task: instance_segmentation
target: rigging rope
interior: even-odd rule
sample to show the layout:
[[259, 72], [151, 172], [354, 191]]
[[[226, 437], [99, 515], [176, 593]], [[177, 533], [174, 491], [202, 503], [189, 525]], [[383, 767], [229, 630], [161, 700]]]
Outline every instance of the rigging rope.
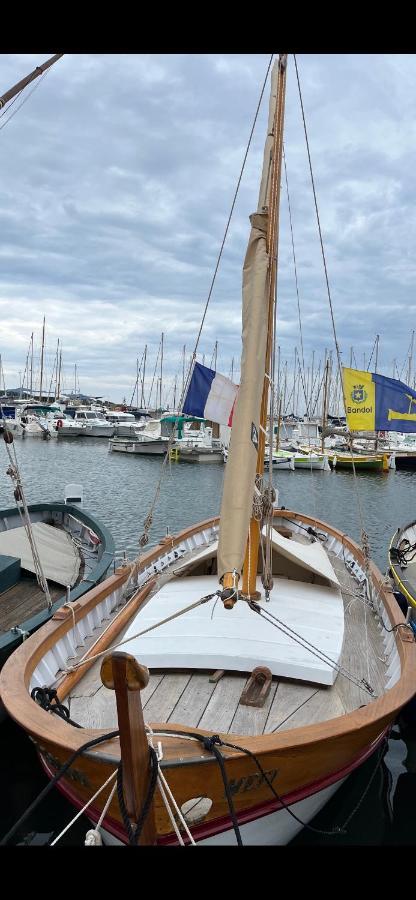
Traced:
[[[328, 298], [336, 353], [343, 400], [344, 410], [346, 416], [346, 401], [344, 385], [342, 374], [342, 366], [339, 346], [337, 336], [334, 313], [331, 294], [320, 220], [310, 150], [301, 88], [297, 64], [296, 55], [293, 53], [299, 94], [305, 138], [315, 207], [324, 271]], [[353, 474], [353, 482], [355, 491], [360, 524], [361, 537], [365, 532], [363, 515], [358, 488], [357, 478], [352, 449], [352, 440], [350, 443], [350, 450]]]
[[6, 472], [11, 477], [12, 481], [15, 485], [14, 496], [19, 515], [26, 533], [32, 554], [37, 582], [46, 597], [48, 609], [50, 610], [52, 606], [48, 583], [44, 574], [31, 523], [18, 464], [13, 434], [7, 427], [6, 420], [4, 416], [2, 404], [0, 402], [0, 412], [3, 425], [3, 436], [10, 465]]
[[[290, 199], [288, 181], [286, 159], [285, 151], [283, 146], [283, 157], [285, 176], [286, 188], [288, 204], [289, 219], [291, 235], [292, 251], [294, 265], [295, 281], [297, 301], [298, 318], [300, 335], [302, 365], [303, 373], [305, 372], [303, 337], [300, 308], [300, 302], [298, 282], [296, 259], [294, 240]], [[306, 395], [305, 386], [302, 379], [302, 383], [304, 392], [307, 415], [309, 415], [308, 401]]]
[[[215, 267], [194, 348], [182, 389], [178, 410], [183, 414], [183, 406], [197, 352], [202, 331], [212, 294], [228, 233], [238, 194], [248, 155], [262, 100], [274, 54], [271, 54], [256, 110], [238, 179], [231, 206]], [[174, 439], [174, 429], [172, 429], [155, 492], [146, 521], [150, 521], [149, 527], [144, 526], [143, 533], [139, 541], [139, 546], [145, 546], [148, 542], [148, 533], [153, 517], [153, 513], [160, 494], [161, 486]]]
[[[107, 786], [117, 774], [117, 769], [111, 774], [96, 792], [79, 811], [58, 835], [51, 843], [49, 846], [54, 846], [72, 826], [80, 816], [84, 814], [88, 808], [99, 795]], [[110, 804], [118, 784], [115, 783], [111, 791], [99, 820], [95, 829], [88, 832], [90, 839], [85, 841], [88, 846], [98, 842], [92, 839], [92, 835], [96, 834], [100, 837], [99, 829], [106, 812]]]
[[100, 744], [119, 736], [119, 730], [115, 730], [88, 741], [71, 754], [68, 759], [55, 774], [38, 796], [30, 805], [14, 825], [0, 841], [0, 846], [5, 846], [46, 796], [79, 756], [87, 750]]
[[359, 680], [341, 664], [336, 662], [323, 651], [318, 648], [279, 619], [267, 609], [261, 607], [254, 601], [242, 597], [241, 599], [245, 601], [251, 609], [284, 634], [293, 640], [320, 660], [334, 669], [337, 673], [342, 675], [358, 687], [365, 690], [374, 700], [376, 696], [374, 690], [368, 682], [363, 679]]
[[[28, 94], [24, 98], [20, 104], [6, 120], [0, 127], [1, 131], [16, 114], [27, 101], [34, 91], [38, 88], [40, 83], [49, 72], [49, 68], [41, 75], [39, 79]], [[8, 105], [0, 116], [3, 117], [13, 104], [21, 95], [24, 89], [22, 88], [11, 103]]]
[[199, 600], [163, 619], [151, 626], [115, 644], [103, 651], [93, 656], [88, 656], [73, 665], [61, 670], [66, 674], [74, 671], [87, 663], [94, 661], [108, 654], [109, 650], [114, 650], [136, 638], [140, 637], [149, 632], [179, 617], [188, 612], [209, 601], [214, 597], [220, 596], [222, 592], [218, 591], [200, 598]]
[[330, 830], [319, 829], [302, 820], [283, 799], [278, 793], [263, 768], [257, 756], [248, 749], [222, 740], [217, 734], [210, 737], [203, 736], [196, 733], [186, 733], [178, 731], [174, 733], [162, 732], [155, 732], [168, 737], [180, 737], [200, 742], [208, 750], [215, 756], [220, 766], [230, 814], [238, 844], [242, 844], [240, 831], [231, 796], [227, 790], [228, 778], [223, 761], [224, 759], [219, 749], [220, 746], [244, 753], [252, 759], [261, 774], [262, 778], [283, 808], [304, 828], [317, 834], [332, 836], [339, 834], [346, 833], [346, 827], [361, 806], [378, 770], [383, 760], [388, 743], [388, 738], [384, 737], [380, 745], [380, 751], [375, 767], [365, 788], [357, 803], [343, 824]]

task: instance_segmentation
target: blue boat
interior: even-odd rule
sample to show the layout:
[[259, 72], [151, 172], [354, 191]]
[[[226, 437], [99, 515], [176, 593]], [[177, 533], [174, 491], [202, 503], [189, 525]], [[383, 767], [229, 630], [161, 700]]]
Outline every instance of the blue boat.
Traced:
[[[105, 577], [114, 559], [114, 540], [108, 529], [75, 503], [79, 496], [62, 502], [41, 503], [28, 506], [29, 521], [18, 507], [0, 510], [0, 668], [19, 644], [51, 618], [65, 603], [75, 601]], [[38, 563], [34, 560], [33, 543]], [[39, 563], [43, 578], [39, 578]]]

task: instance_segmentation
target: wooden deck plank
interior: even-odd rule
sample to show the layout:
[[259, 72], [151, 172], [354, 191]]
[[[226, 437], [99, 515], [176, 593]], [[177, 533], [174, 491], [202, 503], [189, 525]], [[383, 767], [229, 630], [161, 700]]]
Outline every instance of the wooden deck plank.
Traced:
[[204, 713], [199, 721], [198, 726], [203, 729], [219, 731], [228, 731], [235, 714], [242, 691], [247, 681], [247, 676], [238, 674], [226, 674], [215, 686], [213, 693]]
[[169, 717], [171, 721], [190, 726], [196, 726], [202, 716], [215, 689], [216, 683], [209, 682], [209, 672], [193, 674], [190, 680], [178, 702], [172, 711]]
[[316, 689], [316, 693], [313, 693], [306, 703], [299, 708], [286, 722], [279, 727], [274, 727], [273, 731], [280, 731], [294, 728], [331, 719], [345, 714], [345, 709], [336, 689], [333, 687], [320, 687]]
[[144, 717], [146, 722], [167, 722], [174, 708], [178, 702], [188, 683], [191, 677], [191, 673], [165, 673], [147, 703], [144, 703]]
[[[299, 682], [280, 681], [277, 688], [264, 729], [264, 733], [269, 733], [277, 729], [284, 723], [288, 722], [296, 710], [301, 704], [306, 703], [306, 705], [315, 692], [320, 690], [317, 685], [307, 684], [303, 684]], [[290, 727], [286, 724], [283, 727]]]
[[150, 674], [148, 685], [141, 692], [141, 696], [142, 708], [149, 701], [164, 676], [164, 672], [158, 672], [160, 673]]
[[75, 686], [71, 695], [71, 700], [80, 697], [91, 697], [103, 686], [101, 681], [100, 674], [102, 660], [101, 658], [96, 660], [96, 661], [86, 673], [79, 683]]
[[[345, 669], [359, 679], [364, 678], [374, 690], [377, 696], [381, 695], [385, 688], [387, 666], [383, 659], [384, 654], [382, 639], [373, 611], [359, 597], [359, 586], [340, 559], [331, 559], [340, 581], [344, 602], [345, 613], [344, 620], [344, 643], [340, 662]], [[338, 675], [335, 684], [338, 694], [347, 712], [371, 701], [369, 694], [342, 675]]]
[[[0, 596], [0, 632], [6, 632], [11, 628], [29, 619], [38, 613], [43, 611], [47, 606], [45, 595], [38, 585], [35, 578], [24, 578], [17, 584], [10, 588]], [[50, 595], [53, 602], [64, 595], [64, 589], [60, 586], [49, 584]]]
[[247, 706], [239, 704], [230, 727], [230, 732], [251, 735], [259, 735], [263, 733], [276, 692], [278, 684], [278, 680], [273, 680], [271, 687], [270, 692], [262, 708]]
[[95, 692], [93, 696], [87, 697], [72, 697], [69, 705], [71, 718], [79, 724], [87, 728], [106, 728], [112, 730], [117, 728], [117, 713], [115, 692], [102, 686], [99, 690]]

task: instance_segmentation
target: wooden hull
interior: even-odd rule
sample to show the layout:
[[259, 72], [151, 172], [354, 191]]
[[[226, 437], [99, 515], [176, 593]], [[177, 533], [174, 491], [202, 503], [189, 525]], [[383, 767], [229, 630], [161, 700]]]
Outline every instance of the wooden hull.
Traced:
[[[251, 782], [253, 794], [259, 777], [255, 766], [232, 766], [229, 759], [226, 764], [243, 844], [256, 845], [279, 845], [288, 843], [319, 812], [348, 776], [376, 752], [385, 738], [387, 728], [372, 742], [367, 738], [359, 754], [342, 754], [338, 745], [330, 745], [337, 761], [344, 758], [348, 761], [336, 769], [326, 757], [324, 765], [317, 762], [317, 749], [303, 752], [301, 758], [288, 748], [286, 753], [264, 755], [255, 753], [270, 778], [274, 776], [273, 783], [283, 802], [270, 798], [270, 790], [257, 791], [257, 802], [249, 802]], [[201, 796], [215, 797], [219, 815], [208, 822], [192, 827], [192, 835], [196, 843], [204, 845], [235, 845], [236, 838], [226, 801], [221, 802], [224, 792], [223, 782], [218, 776], [218, 765], [198, 767], [203, 770], [200, 778], [195, 778], [188, 768], [186, 772], [187, 791], [183, 790], [184, 776], [177, 762], [163, 767], [164, 774], [175, 797], [181, 805], [181, 800]], [[59, 789], [76, 809], [81, 809], [114, 769], [114, 764], [100, 773], [100, 779], [96, 781], [83, 770], [76, 773], [79, 779], [84, 778], [86, 788], [82, 798], [80, 787], [69, 781], [59, 782]], [[105, 844], [126, 844], [127, 840], [117, 805], [111, 804], [108, 816], [104, 820]], [[156, 820], [159, 832], [157, 842], [161, 846], [177, 845], [176, 835], [170, 830], [164, 806], [156, 806]], [[51, 753], [38, 751], [45, 772], [51, 779], [57, 770], [51, 763]], [[98, 822], [103, 808], [89, 807], [87, 814], [94, 826]], [[290, 780], [279, 777], [279, 773], [290, 767], [295, 769]], [[247, 747], [247, 737], [242, 738], [233, 735], [232, 740]], [[245, 799], [241, 801], [235, 791], [239, 785]], [[300, 821], [292, 817], [282, 804], [289, 807]], [[61, 757], [61, 765], [65, 760]]]
[[330, 457], [330, 461], [333, 468], [342, 469], [346, 469], [353, 472], [353, 466], [356, 472], [365, 471], [376, 471], [378, 472], [386, 470], [383, 458], [361, 456], [355, 456], [352, 462], [351, 456], [345, 455], [346, 456], [337, 455]]
[[[255, 754], [278, 795], [274, 796], [252, 759], [243, 751], [221, 746], [238, 821], [247, 831], [247, 842], [280, 843], [293, 837], [276, 823], [291, 815], [281, 805], [301, 803], [306, 822], [315, 813], [346, 776], [375, 751], [403, 705], [413, 696], [416, 679], [416, 647], [407, 629], [401, 628], [389, 635], [397, 664], [391, 687], [367, 706], [319, 723], [255, 736], [219, 734], [221, 739]], [[1, 695], [8, 712], [32, 737], [48, 774], [52, 776], [76, 749], [105, 732], [88, 728], [78, 729], [39, 708], [30, 697], [29, 690], [35, 670], [43, 672], [43, 659], [51, 660], [54, 650], [75, 625], [69, 611], [65, 619], [53, 620], [20, 647], [4, 667], [0, 680]], [[218, 843], [235, 843], [220, 769], [213, 755], [198, 740], [212, 732], [169, 722], [151, 723], [156, 738], [163, 741], [162, 769], [178, 805], [197, 797], [209, 797], [212, 805], [203, 822], [192, 827], [194, 840]], [[120, 759], [119, 739], [112, 739], [79, 757], [58, 784], [77, 808], [82, 808], [116, 769]], [[91, 591], [74, 608], [76, 624], [90, 614], [108, 616], [108, 604], [115, 603], [130, 570], [125, 567]], [[156, 583], [150, 573], [136, 595], [116, 613], [112, 624], [97, 640], [94, 652], [105, 651], [147, 598]], [[217, 520], [208, 520], [148, 552], [142, 559], [139, 575], [163, 568], [163, 555], [200, 536], [203, 544], [205, 531], [216, 526]], [[342, 543], [343, 550], [352, 554], [358, 565], [366, 565], [362, 552], [354, 542], [325, 523], [285, 510], [275, 510], [275, 516], [316, 528]], [[374, 565], [370, 561], [368, 573], [375, 591], [381, 597], [384, 617], [390, 628], [404, 620], [393, 594]], [[168, 815], [157, 790], [154, 802], [158, 844], [177, 843]], [[115, 794], [103, 823], [104, 830], [116, 840], [128, 842]], [[66, 697], [85, 673], [85, 667], [64, 677], [57, 692], [62, 700]], [[99, 819], [107, 794], [96, 810], [89, 808], [88, 814], [93, 821]], [[198, 739], [188, 740], [187, 736], [196, 735]]]

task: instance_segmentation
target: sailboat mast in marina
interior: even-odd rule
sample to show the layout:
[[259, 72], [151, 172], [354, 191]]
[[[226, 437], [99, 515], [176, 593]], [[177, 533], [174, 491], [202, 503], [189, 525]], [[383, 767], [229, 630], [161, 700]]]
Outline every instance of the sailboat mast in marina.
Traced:
[[273, 68], [267, 139], [265, 144], [263, 166], [257, 212], [251, 216], [251, 231], [243, 271], [243, 314], [241, 378], [234, 416], [221, 506], [218, 557], [218, 573], [225, 591], [230, 592], [226, 601], [228, 608], [236, 601], [236, 590], [242, 572], [242, 593], [246, 596], [255, 597], [260, 534], [260, 523], [252, 514], [255, 476], [263, 474], [264, 462], [274, 323], [281, 165], [282, 159], [285, 91], [287, 57], [283, 54]]

